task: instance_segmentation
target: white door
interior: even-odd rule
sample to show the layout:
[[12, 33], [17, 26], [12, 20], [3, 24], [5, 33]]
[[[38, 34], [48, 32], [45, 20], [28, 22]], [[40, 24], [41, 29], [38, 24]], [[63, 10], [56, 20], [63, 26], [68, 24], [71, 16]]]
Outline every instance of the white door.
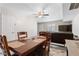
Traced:
[[13, 13], [6, 11], [8, 10], [4, 8], [2, 15], [2, 33], [7, 36], [7, 37], [9, 41], [17, 39], [16, 38], [15, 35], [16, 37], [16, 33], [15, 30], [16, 32], [15, 26], [16, 28], [16, 20], [14, 15], [11, 14]]

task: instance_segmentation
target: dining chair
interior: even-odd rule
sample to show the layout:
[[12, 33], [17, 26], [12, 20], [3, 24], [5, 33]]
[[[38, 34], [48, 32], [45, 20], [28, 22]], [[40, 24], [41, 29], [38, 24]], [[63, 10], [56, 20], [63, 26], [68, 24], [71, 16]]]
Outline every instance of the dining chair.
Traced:
[[3, 52], [4, 56], [10, 56], [11, 55], [10, 52], [8, 45], [7, 40], [5, 35], [1, 36], [0, 34], [0, 46]]
[[8, 44], [7, 39], [5, 35], [1, 36], [3, 35], [0, 35], [0, 46], [2, 51], [5, 57], [6, 56], [19, 56], [17, 54], [10, 50]]
[[17, 32], [18, 38], [18, 40], [27, 40], [25, 39], [29, 36], [27, 36], [27, 32]]
[[[63, 38], [64, 36], [62, 38], [61, 34], [59, 35], [52, 35], [52, 41], [53, 41], [51, 45], [52, 46], [54, 46], [58, 47], [59, 50], [59, 47], [64, 50], [66, 51], [66, 56], [68, 56], [68, 49], [66, 45], [66, 40]], [[56, 47], [52, 47], [54, 48]]]
[[44, 48], [45, 50], [45, 54], [48, 55], [49, 55], [50, 49], [50, 42], [51, 38], [49, 33], [45, 32], [39, 32], [39, 36], [43, 36], [46, 37], [46, 43]]

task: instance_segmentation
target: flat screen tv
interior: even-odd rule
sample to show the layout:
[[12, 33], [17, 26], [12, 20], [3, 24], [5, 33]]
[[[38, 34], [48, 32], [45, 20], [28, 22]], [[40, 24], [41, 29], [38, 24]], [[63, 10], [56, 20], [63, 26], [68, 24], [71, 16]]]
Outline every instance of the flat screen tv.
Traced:
[[59, 31], [66, 32], [72, 32], [72, 25], [71, 24], [69, 25], [61, 25], [57, 26], [59, 27]]

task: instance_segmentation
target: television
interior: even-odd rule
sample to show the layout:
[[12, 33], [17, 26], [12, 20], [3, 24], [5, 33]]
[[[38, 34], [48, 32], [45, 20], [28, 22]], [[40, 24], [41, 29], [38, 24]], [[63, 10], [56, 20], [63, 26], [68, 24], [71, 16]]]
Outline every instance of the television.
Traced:
[[66, 32], [72, 32], [72, 25], [71, 24], [69, 25], [60, 25], [58, 26], [59, 30], [59, 31]]

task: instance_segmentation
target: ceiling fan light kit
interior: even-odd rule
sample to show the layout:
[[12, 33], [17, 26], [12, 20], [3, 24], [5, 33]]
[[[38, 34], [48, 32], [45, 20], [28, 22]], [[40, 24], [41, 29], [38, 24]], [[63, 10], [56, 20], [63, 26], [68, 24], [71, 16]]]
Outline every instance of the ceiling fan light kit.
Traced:
[[38, 10], [36, 15], [40, 18], [44, 16], [49, 16], [48, 11], [49, 10]]

